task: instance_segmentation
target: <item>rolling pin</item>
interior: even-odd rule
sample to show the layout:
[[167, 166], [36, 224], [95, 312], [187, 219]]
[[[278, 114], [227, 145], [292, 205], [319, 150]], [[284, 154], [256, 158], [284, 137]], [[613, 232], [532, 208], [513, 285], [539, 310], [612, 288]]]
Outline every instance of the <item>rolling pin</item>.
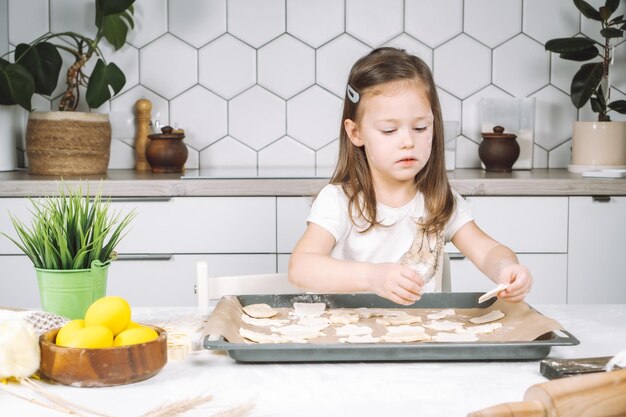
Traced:
[[135, 169], [138, 171], [150, 171], [151, 168], [146, 158], [146, 151], [149, 141], [148, 135], [150, 132], [150, 126], [152, 105], [150, 101], [146, 99], [138, 99], [135, 105], [136, 117], [135, 157]]
[[626, 416], [626, 369], [615, 371], [584, 375], [555, 380], [531, 386], [525, 393], [523, 402], [501, 404], [468, 414], [468, 417], [605, 417]]

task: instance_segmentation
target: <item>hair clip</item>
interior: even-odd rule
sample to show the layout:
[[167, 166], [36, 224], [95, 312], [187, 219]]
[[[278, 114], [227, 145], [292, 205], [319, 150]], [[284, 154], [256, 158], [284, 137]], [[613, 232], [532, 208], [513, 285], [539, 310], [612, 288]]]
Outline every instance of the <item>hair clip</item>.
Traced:
[[347, 84], [347, 95], [350, 100], [351, 101], [355, 104], [359, 102], [360, 98], [360, 96], [358, 92], [349, 84]]

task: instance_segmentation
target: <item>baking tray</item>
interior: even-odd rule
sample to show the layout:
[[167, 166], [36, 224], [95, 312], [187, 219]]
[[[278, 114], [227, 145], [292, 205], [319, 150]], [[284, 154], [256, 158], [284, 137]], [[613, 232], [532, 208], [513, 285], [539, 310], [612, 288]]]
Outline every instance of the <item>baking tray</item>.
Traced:
[[[579, 340], [568, 331], [562, 330], [563, 336], [550, 332], [531, 342], [457, 342], [453, 343], [437, 342], [350, 344], [341, 343], [331, 344], [304, 344], [300, 343], [266, 344], [231, 343], [222, 337], [214, 341], [210, 335], [204, 337], [204, 348], [212, 350], [223, 350], [233, 359], [240, 362], [303, 362], [400, 361], [468, 361], [491, 360], [538, 360], [546, 357], [553, 346], [570, 346], [580, 344]], [[361, 307], [376, 308], [486, 308], [495, 302], [495, 298], [479, 305], [478, 298], [484, 293], [427, 293], [417, 302], [409, 306], [400, 306], [388, 300], [373, 294], [302, 294], [254, 295], [236, 296], [242, 306], [259, 303], [265, 303], [275, 307], [292, 307], [294, 302], [325, 302], [328, 308], [357, 308]]]

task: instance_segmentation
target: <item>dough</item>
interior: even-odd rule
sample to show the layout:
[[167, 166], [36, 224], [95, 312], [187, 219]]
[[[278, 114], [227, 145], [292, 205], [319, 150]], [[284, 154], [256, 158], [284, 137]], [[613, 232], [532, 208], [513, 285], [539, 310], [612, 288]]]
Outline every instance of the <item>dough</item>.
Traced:
[[403, 325], [399, 326], [391, 326], [387, 328], [387, 335], [382, 336], [382, 340], [386, 342], [395, 343], [414, 342], [426, 340], [430, 340], [431, 338], [425, 331], [424, 327], [418, 326], [414, 326]]
[[352, 313], [345, 311], [338, 311], [332, 314], [331, 314], [329, 319], [332, 324], [353, 324], [358, 322], [361, 316], [357, 313]]
[[299, 319], [298, 324], [299, 325], [307, 327], [314, 327], [320, 330], [325, 328], [329, 326], [331, 322], [328, 318], [322, 317], [314, 317], [304, 316]]
[[372, 337], [369, 333], [365, 335], [350, 335], [349, 337], [345, 338], [341, 338], [340, 337], [339, 342], [344, 343], [376, 343], [380, 341], [380, 338], [376, 337]]
[[478, 300], [479, 303], [482, 303], [496, 296], [499, 292], [508, 288], [508, 284], [500, 284], [495, 288], [487, 292], [481, 296]]
[[284, 343], [288, 341], [288, 340], [277, 334], [268, 334], [260, 332], [253, 331], [242, 327], [239, 330], [239, 334], [245, 338], [251, 341], [258, 343]]
[[417, 316], [414, 316], [407, 314], [404, 316], [397, 316], [393, 317], [385, 316], [376, 320], [376, 324], [389, 325], [404, 325], [416, 323], [421, 322], [421, 317]]
[[368, 326], [360, 326], [352, 324], [348, 324], [335, 329], [337, 336], [357, 336], [368, 335], [372, 333], [373, 329]]
[[477, 336], [473, 333], [453, 333], [439, 332], [434, 338], [435, 341], [440, 342], [473, 342], [479, 340]]
[[293, 315], [298, 317], [302, 317], [306, 316], [311, 317], [317, 317], [321, 316], [324, 312], [326, 308], [326, 303], [301, 303], [297, 302], [293, 304], [294, 311]]
[[445, 320], [439, 321], [435, 320], [430, 323], [423, 326], [438, 331], [452, 331], [458, 329], [463, 328], [463, 323]]
[[452, 316], [456, 315], [455, 310], [453, 309], [444, 309], [446, 310], [442, 310], [439, 312], [426, 315], [428, 319], [437, 320], [442, 319], [448, 316]]
[[482, 324], [487, 323], [498, 320], [504, 317], [506, 315], [499, 310], [492, 310], [492, 311], [484, 315], [479, 317], [475, 317], [470, 319], [470, 322], [474, 324]]
[[325, 335], [320, 330], [324, 327], [305, 326], [294, 324], [282, 327], [271, 327], [272, 332], [278, 333], [282, 335], [297, 339], [310, 339], [314, 338]]
[[475, 326], [471, 326], [461, 329], [454, 330], [457, 333], [465, 333], [482, 334], [486, 334], [491, 333], [494, 331], [502, 328], [502, 323], [488, 323], [484, 324]]
[[269, 326], [275, 326], [277, 327], [286, 325], [290, 321], [286, 320], [275, 319], [261, 318], [255, 318], [251, 317], [246, 314], [242, 314], [241, 317], [242, 321], [249, 325], [256, 326], [264, 327]]
[[387, 317], [395, 317], [407, 315], [409, 314], [402, 310], [381, 309], [377, 308], [358, 308], [354, 310], [359, 314], [359, 316], [363, 318], [380, 317], [386, 316]]
[[243, 311], [251, 317], [256, 318], [269, 318], [275, 316], [278, 312], [271, 307], [267, 304], [254, 304], [248, 305], [243, 307]]

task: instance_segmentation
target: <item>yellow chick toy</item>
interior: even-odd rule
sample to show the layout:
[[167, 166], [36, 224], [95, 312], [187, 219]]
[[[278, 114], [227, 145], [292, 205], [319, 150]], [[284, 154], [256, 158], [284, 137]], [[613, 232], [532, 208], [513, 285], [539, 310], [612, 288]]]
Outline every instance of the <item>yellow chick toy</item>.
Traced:
[[18, 379], [28, 378], [38, 370], [40, 363], [40, 350], [37, 336], [31, 325], [20, 319], [12, 319], [0, 322], [0, 381], [13, 377]]

